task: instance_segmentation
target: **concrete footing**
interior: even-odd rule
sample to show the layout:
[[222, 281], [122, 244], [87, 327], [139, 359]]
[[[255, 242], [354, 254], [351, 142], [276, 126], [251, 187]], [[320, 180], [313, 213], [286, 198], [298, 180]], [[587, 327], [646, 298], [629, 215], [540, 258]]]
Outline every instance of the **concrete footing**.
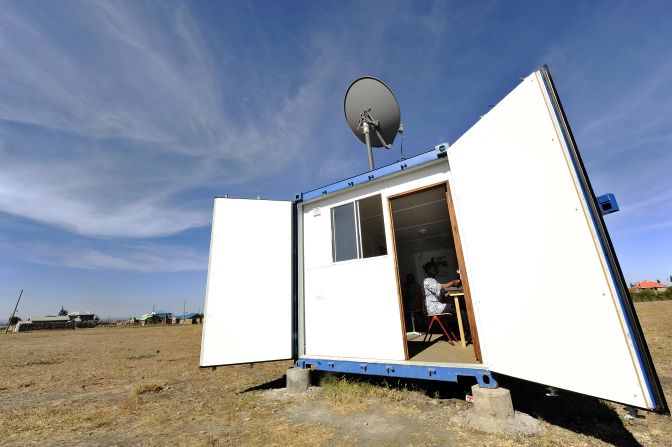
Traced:
[[488, 416], [492, 417], [505, 419], [514, 417], [514, 411], [510, 391], [504, 388], [482, 388], [477, 385], [472, 385], [472, 395], [474, 398], [474, 412], [484, 416]]
[[510, 391], [503, 388], [484, 388], [474, 385], [472, 391], [474, 407], [463, 416], [454, 422], [482, 431], [490, 433], [521, 434], [539, 434], [543, 432], [543, 428], [538, 420], [524, 413], [514, 411], [512, 403]]
[[287, 390], [295, 392], [302, 392], [308, 390], [310, 382], [310, 369], [307, 369], [294, 367], [287, 370], [286, 379], [286, 386]]

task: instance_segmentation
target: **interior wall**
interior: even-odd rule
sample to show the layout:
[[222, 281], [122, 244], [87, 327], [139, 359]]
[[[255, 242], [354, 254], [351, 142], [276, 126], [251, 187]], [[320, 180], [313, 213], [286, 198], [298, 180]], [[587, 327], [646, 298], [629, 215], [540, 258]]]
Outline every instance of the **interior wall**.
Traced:
[[[413, 273], [418, 283], [421, 284], [426, 276], [422, 266], [433, 259], [440, 258], [447, 258], [445, 265], [441, 264], [439, 270], [438, 281], [443, 283], [453, 279], [458, 278], [457, 271], [458, 267], [455, 249], [446, 247], [442, 248], [435, 248], [436, 246], [424, 248], [419, 248], [408, 243], [402, 243], [397, 246], [397, 254], [399, 262], [399, 272], [403, 281], [407, 273]], [[451, 238], [453, 236], [446, 236]]]
[[445, 194], [445, 188], [438, 187], [403, 196], [392, 200], [392, 204], [399, 272], [402, 282], [408, 273], [413, 273], [420, 285], [426, 276], [422, 266], [432, 260], [439, 260], [439, 274], [437, 279], [442, 282], [457, 278], [457, 260]]

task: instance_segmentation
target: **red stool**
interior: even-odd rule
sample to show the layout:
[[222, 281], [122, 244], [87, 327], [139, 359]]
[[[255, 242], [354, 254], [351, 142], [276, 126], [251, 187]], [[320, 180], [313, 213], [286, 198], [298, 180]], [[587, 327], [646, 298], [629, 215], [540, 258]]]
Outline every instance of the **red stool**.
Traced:
[[453, 341], [458, 341], [458, 340], [454, 333], [450, 330], [446, 330], [439, 317], [448, 316], [452, 316], [452, 313], [441, 313], [443, 314], [426, 315], [431, 318], [428, 329], [423, 339], [423, 343], [431, 340], [431, 329], [435, 322], [440, 326], [449, 343], [454, 346]]

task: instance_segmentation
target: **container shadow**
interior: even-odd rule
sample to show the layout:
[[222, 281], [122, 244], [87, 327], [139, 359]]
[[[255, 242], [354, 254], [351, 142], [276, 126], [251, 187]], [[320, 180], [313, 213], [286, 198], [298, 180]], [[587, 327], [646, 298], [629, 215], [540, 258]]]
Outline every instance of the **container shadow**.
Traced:
[[243, 390], [238, 392], [239, 394], [257, 391], [269, 390], [274, 389], [284, 389], [286, 386], [286, 374], [280, 377], [272, 380]]
[[547, 388], [541, 385], [502, 375], [496, 375], [500, 387], [510, 389], [514, 408], [519, 411], [552, 424], [583, 435], [593, 437], [607, 443], [621, 447], [641, 447], [641, 445], [627, 429], [618, 413], [613, 408], [596, 398], [567, 391], [558, 390], [558, 397], [546, 397]]

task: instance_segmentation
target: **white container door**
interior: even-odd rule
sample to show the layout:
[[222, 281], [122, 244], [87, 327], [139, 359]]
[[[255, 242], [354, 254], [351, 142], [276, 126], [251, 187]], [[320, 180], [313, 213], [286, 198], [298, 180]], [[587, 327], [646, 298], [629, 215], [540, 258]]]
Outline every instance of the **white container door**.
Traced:
[[206, 291], [205, 313], [201, 349], [200, 366], [212, 366], [289, 359], [292, 355], [292, 301], [293, 286], [292, 263], [292, 202], [217, 198], [214, 205], [210, 255]]
[[531, 74], [447, 151], [452, 177], [451, 184], [484, 363], [492, 371], [555, 387], [644, 408], [667, 412], [666, 404], [608, 235], [547, 69]]

